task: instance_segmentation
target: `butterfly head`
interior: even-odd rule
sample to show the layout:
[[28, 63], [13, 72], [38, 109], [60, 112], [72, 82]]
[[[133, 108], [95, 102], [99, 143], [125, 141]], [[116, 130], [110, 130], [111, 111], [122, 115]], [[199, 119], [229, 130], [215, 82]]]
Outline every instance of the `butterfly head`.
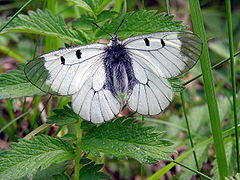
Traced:
[[108, 46], [115, 46], [119, 44], [120, 44], [120, 42], [117, 35], [115, 34], [113, 34], [111, 40], [110, 38], [110, 42], [109, 42]]

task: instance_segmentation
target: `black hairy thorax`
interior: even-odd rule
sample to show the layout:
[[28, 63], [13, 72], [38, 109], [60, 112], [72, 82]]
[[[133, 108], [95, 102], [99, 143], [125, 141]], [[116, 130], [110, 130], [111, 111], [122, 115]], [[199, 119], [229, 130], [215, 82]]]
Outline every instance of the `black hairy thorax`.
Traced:
[[127, 51], [127, 50], [117, 38], [117, 36], [111, 40], [108, 46], [105, 50], [104, 64], [106, 75], [106, 79], [105, 88], [111, 91], [114, 96], [118, 96], [120, 98], [120, 94], [125, 94], [130, 93], [133, 89], [133, 88], [137, 81], [134, 75], [132, 64], [132, 61]]

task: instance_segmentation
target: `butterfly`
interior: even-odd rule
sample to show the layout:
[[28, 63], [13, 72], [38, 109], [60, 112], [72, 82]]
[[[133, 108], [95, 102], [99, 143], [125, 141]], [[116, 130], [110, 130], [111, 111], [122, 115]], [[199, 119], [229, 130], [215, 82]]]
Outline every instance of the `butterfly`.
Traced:
[[190, 32], [158, 32], [149, 34], [136, 36], [120, 41], [115, 32], [108, 44], [96, 43], [58, 50], [37, 57], [26, 64], [24, 71], [27, 78], [30, 82], [44, 92], [55, 95], [72, 96], [72, 109], [82, 118], [93, 123], [102, 123], [114, 119], [126, 105], [133, 111], [143, 115], [158, 115], [169, 105], [173, 98], [173, 91], [168, 80], [179, 76], [191, 69], [197, 62], [201, 54], [202, 43], [198, 36]]

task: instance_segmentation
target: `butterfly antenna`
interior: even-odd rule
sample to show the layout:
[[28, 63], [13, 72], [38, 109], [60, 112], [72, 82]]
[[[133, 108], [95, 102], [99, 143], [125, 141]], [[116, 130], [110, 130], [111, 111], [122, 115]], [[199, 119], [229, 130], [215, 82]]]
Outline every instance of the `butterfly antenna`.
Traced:
[[93, 24], [105, 33], [107, 34], [113, 38], [111, 34], [102, 29], [99, 25], [94, 22], [91, 23]]
[[122, 20], [118, 27], [114, 33], [115, 34], [116, 34], [123, 23], [124, 21], [124, 19], [122, 19]]

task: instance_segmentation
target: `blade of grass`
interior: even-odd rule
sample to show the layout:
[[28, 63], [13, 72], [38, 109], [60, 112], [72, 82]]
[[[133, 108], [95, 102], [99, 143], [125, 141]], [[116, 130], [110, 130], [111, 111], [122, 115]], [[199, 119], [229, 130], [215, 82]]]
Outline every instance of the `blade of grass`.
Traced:
[[[185, 103], [184, 94], [182, 90], [180, 93], [182, 104], [183, 111], [187, 127], [188, 130], [188, 134], [190, 142], [192, 148], [194, 148], [194, 145], [192, 137], [191, 130], [189, 124], [188, 118], [187, 115], [187, 111], [185, 105]], [[197, 158], [196, 153], [197, 152], [193, 151], [193, 155], [196, 166], [198, 171], [200, 172], [200, 170]]]
[[31, 3], [32, 0], [30, 0], [22, 6], [8, 21], [0, 28], [0, 32], [9, 25], [12, 20], [27, 6]]
[[[225, 59], [214, 65], [213, 65], [211, 69], [213, 69], [211, 70], [215, 69], [219, 67], [230, 60], [232, 58], [228, 57], [230, 58]], [[183, 84], [185, 86], [190, 83], [199, 78], [202, 76], [202, 73], [194, 77], [188, 81]], [[240, 55], [240, 51], [236, 52], [233, 56], [235, 57], [239, 55]]]
[[[201, 176], [199, 177], [203, 177], [207, 179], [211, 180], [213, 179], [209, 177], [204, 174], [189, 167], [183, 164], [176, 161], [172, 161], [175, 163], [189, 170], [194, 172], [199, 175]], [[193, 150], [193, 152], [194, 152], [194, 151]]]
[[1, 133], [7, 128], [18, 120], [20, 119], [29, 113], [29, 111], [28, 111], [24, 113], [12, 120], [10, 122], [0, 129], [0, 133]]
[[[203, 141], [196, 145], [195, 146], [195, 147], [185, 152], [180, 156], [176, 159], [175, 158], [175, 162], [179, 162], [186, 158], [186, 157], [192, 153], [192, 151], [196, 150], [202, 147], [212, 143], [213, 141], [213, 137], [211, 137], [208, 139]], [[146, 179], [149, 180], [157, 180], [161, 178], [163, 176], [172, 168], [177, 164], [173, 162], [170, 163], [162, 168], [158, 171], [148, 178]], [[227, 137], [230, 136], [235, 133], [235, 127], [233, 127], [223, 132], [223, 137]], [[240, 124], [238, 125], [238, 129], [239, 131]]]
[[201, 12], [200, 5], [199, 1], [193, 0], [189, 0], [190, 10], [192, 18], [192, 21], [195, 32], [196, 33], [200, 36], [203, 41], [203, 47], [202, 54], [200, 60], [201, 67], [203, 75], [204, 87], [208, 106], [211, 126], [213, 137], [217, 161], [219, 171], [220, 179], [223, 180], [225, 176], [228, 176], [228, 170], [226, 157], [225, 148], [223, 142], [220, 120], [218, 107], [215, 94], [214, 83], [213, 76], [211, 70], [211, 64], [209, 56], [205, 30], [204, 28], [203, 19]]
[[236, 151], [237, 163], [237, 171], [240, 172], [239, 151], [239, 147], [238, 130], [237, 126], [238, 122], [237, 113], [236, 94], [236, 78], [235, 61], [233, 55], [234, 50], [233, 43], [233, 35], [232, 24], [231, 7], [231, 1], [229, 0], [225, 0], [226, 8], [226, 12], [228, 20], [228, 28], [229, 44], [230, 58], [231, 58], [230, 62], [231, 66], [231, 71], [232, 87], [233, 105], [234, 124], [235, 128]]

